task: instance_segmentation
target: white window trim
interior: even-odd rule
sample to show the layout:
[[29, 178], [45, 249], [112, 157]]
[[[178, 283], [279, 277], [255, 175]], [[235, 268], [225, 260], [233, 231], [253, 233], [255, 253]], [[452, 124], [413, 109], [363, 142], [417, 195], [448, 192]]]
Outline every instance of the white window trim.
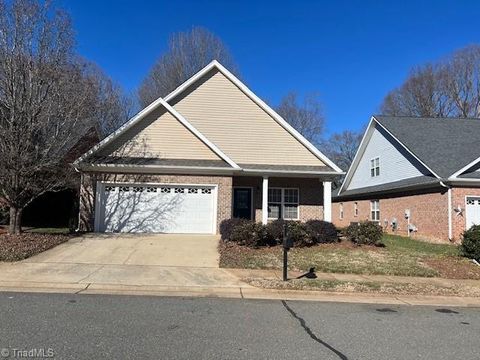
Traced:
[[[371, 200], [370, 203], [370, 220], [374, 222], [380, 222], [380, 205], [379, 200]], [[378, 213], [378, 219], [374, 219], [372, 215], [373, 212]], [[375, 207], [374, 205], [376, 204], [377, 206]]]
[[[371, 158], [370, 161], [370, 178], [380, 177], [380, 158], [378, 155], [377, 157]], [[377, 159], [378, 161], [378, 167], [377, 164]], [[377, 168], [378, 170], [378, 175], [377, 172]], [[373, 171], [373, 176], [372, 173], [372, 169]], [[372, 164], [373, 162], [373, 166]]]
[[[287, 187], [269, 187], [268, 190], [273, 189], [280, 189], [281, 191], [281, 203], [275, 202], [269, 202], [267, 198], [267, 207], [269, 203], [280, 204], [281, 206], [281, 213], [282, 217], [279, 219], [287, 220], [291, 220], [295, 221], [300, 220], [300, 193], [299, 188]], [[284, 193], [286, 189], [292, 189], [297, 191], [297, 204], [296, 202], [297, 208], [297, 218], [293, 218], [285, 219], [284, 216], [285, 212], [284, 210], [285, 202], [284, 197]], [[278, 218], [273, 217], [268, 217], [268, 220], [278, 220]], [[295, 204], [293, 203], [287, 203], [290, 204]], [[268, 191], [267, 193], [267, 197], [268, 197]]]

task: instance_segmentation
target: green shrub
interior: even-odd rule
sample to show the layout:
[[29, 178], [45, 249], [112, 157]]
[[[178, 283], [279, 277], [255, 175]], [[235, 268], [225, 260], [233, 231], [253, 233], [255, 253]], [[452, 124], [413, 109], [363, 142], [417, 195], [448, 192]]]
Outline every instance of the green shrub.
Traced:
[[464, 232], [462, 238], [462, 243], [460, 249], [462, 255], [469, 258], [480, 260], [480, 225], [474, 225], [469, 229]]
[[236, 226], [242, 225], [248, 222], [252, 222], [249, 220], [238, 218], [230, 218], [232, 219], [227, 219], [222, 221], [220, 224], [219, 230], [221, 235], [221, 239], [225, 241], [229, 240]]
[[320, 220], [310, 220], [306, 222], [306, 227], [310, 237], [313, 243], [317, 244], [322, 243], [332, 243], [338, 241], [338, 233], [336, 227], [332, 223]]
[[267, 245], [268, 241], [268, 236], [266, 228], [263, 224], [248, 220], [243, 223], [237, 225], [233, 227], [233, 230], [229, 238], [229, 241], [235, 242], [240, 245], [243, 245], [249, 247], [258, 247]]
[[351, 241], [359, 245], [379, 245], [383, 235], [383, 230], [381, 226], [373, 222], [369, 221], [366, 221], [358, 223], [349, 225], [345, 230], [345, 236]]
[[278, 219], [270, 222], [266, 225], [266, 230], [269, 244], [274, 245], [283, 244], [283, 240], [284, 226], [286, 226], [288, 222], [282, 219]]
[[292, 239], [295, 247], [301, 247], [310, 246], [315, 244], [312, 239], [307, 229], [306, 224], [298, 221], [287, 221], [287, 236]]

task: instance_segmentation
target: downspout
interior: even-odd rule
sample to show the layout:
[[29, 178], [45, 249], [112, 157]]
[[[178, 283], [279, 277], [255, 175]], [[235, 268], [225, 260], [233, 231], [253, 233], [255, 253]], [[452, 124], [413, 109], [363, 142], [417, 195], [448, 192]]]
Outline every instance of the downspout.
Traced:
[[441, 181], [440, 180], [440, 185], [446, 188], [447, 188], [447, 197], [448, 217], [448, 235], [449, 241], [452, 241], [453, 236], [452, 221], [452, 192], [451, 187], [446, 185]]
[[83, 172], [80, 171], [78, 167], [74, 165], [74, 168], [76, 172], [80, 173], [80, 180], [79, 197], [79, 203], [78, 220], [77, 227], [75, 230], [76, 233], [80, 232], [80, 228], [81, 216], [80, 212], [81, 202], [81, 191], [84, 178]]

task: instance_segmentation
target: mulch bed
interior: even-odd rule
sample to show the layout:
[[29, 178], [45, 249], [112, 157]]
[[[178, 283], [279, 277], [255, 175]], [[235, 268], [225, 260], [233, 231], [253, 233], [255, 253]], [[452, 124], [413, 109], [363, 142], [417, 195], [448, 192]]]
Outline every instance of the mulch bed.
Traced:
[[19, 235], [9, 235], [0, 233], [0, 261], [7, 261], [9, 262], [22, 260], [52, 248], [69, 240], [72, 237], [68, 235], [49, 234], [27, 233]]

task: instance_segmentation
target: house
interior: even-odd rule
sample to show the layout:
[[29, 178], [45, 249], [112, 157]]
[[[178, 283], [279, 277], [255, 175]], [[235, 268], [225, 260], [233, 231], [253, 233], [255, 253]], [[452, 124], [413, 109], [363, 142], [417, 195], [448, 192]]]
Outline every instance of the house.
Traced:
[[458, 241], [463, 231], [475, 224], [480, 224], [480, 119], [432, 118], [373, 116], [364, 135], [356, 155], [343, 183], [334, 196], [333, 213], [333, 223], [340, 227], [346, 226], [353, 222], [368, 220], [376, 221], [383, 226], [386, 231], [436, 241]]
[[73, 164], [82, 174], [80, 221], [80, 229], [106, 232], [218, 233], [220, 222], [233, 217], [252, 219], [264, 223], [271, 219], [279, 218], [300, 220], [317, 219], [331, 220], [331, 183], [342, 171], [217, 61], [213, 61], [167, 96], [158, 99], [141, 111], [117, 131], [106, 138]]

